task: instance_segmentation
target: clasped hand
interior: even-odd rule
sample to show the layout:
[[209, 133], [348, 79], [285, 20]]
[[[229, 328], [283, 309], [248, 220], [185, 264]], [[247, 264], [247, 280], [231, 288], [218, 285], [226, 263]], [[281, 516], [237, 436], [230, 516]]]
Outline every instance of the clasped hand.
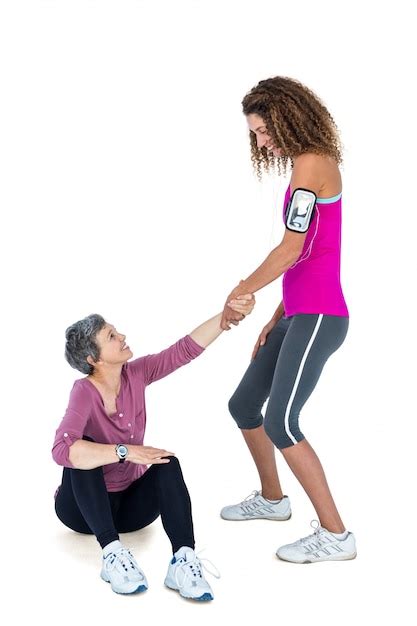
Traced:
[[220, 325], [223, 330], [230, 330], [230, 324], [236, 325], [252, 312], [256, 302], [254, 294], [236, 295], [238, 287], [229, 294], [229, 295], [226, 301], [223, 311]]

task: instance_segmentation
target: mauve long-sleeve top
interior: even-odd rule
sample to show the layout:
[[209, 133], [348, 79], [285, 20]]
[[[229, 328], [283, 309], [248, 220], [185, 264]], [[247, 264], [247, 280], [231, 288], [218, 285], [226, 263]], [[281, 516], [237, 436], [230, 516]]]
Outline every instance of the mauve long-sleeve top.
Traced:
[[[88, 435], [95, 443], [110, 444], [126, 444], [143, 445], [146, 422], [145, 386], [166, 376], [200, 355], [205, 350], [187, 334], [168, 348], [158, 353], [141, 357], [124, 364], [121, 373], [121, 384], [119, 394], [116, 399], [116, 413], [107, 415], [100, 393], [87, 377], [76, 380], [71, 391], [67, 410], [56, 432], [52, 455], [56, 463], [65, 467], [74, 468], [69, 459], [69, 448], [74, 442]], [[115, 463], [104, 465], [103, 470], [107, 491], [120, 491], [125, 489], [146, 471], [147, 466], [130, 462], [119, 463], [115, 453]]]

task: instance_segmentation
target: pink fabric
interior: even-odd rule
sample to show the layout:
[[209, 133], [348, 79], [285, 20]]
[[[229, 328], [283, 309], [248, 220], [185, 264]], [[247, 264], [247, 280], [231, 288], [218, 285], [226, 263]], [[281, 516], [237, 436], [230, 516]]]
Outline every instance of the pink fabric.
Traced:
[[[202, 353], [205, 349], [187, 335], [168, 348], [158, 353], [145, 356], [124, 364], [121, 373], [121, 386], [116, 402], [117, 412], [110, 416], [106, 414], [101, 396], [96, 387], [86, 378], [76, 380], [70, 393], [69, 404], [64, 417], [56, 432], [52, 453], [53, 458], [57, 464], [72, 468], [73, 466], [69, 460], [69, 449], [72, 443], [86, 435], [97, 443], [116, 444], [120, 443], [127, 444], [143, 445], [146, 422], [145, 389], [147, 385], [166, 376], [178, 368], [188, 363]], [[120, 491], [125, 489], [146, 471], [147, 466], [127, 462], [121, 463], [117, 462], [103, 466], [105, 482], [108, 491]]]
[[[318, 313], [349, 317], [349, 312], [343, 295], [340, 278], [341, 232], [341, 221], [342, 197], [337, 200], [327, 203], [317, 202], [313, 218], [308, 231], [300, 257], [284, 274], [282, 283], [284, 308], [286, 317], [302, 313]], [[290, 198], [291, 193], [289, 184], [285, 195], [283, 209], [283, 218], [285, 223], [285, 209]]]

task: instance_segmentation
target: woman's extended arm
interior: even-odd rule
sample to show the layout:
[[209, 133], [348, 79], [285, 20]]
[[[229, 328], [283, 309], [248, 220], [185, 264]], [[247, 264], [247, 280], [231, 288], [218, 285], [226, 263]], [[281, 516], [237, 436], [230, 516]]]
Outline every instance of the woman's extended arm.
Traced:
[[[254, 293], [270, 283], [287, 271], [300, 256], [303, 248], [307, 233], [298, 233], [287, 229], [280, 244], [272, 250], [261, 265], [245, 280], [241, 281], [237, 287], [231, 292], [226, 300], [221, 322], [222, 329], [229, 330], [228, 323], [237, 318], [227, 305], [228, 301], [243, 293]], [[291, 192], [298, 188], [308, 189], [318, 195], [322, 185], [322, 174], [318, 160], [314, 154], [299, 155], [294, 165], [290, 183]]]
[[223, 331], [220, 325], [222, 314], [223, 313], [219, 313], [196, 328], [190, 333], [189, 333], [191, 337], [196, 343], [205, 348], [215, 340]]
[[271, 252], [262, 264], [247, 279], [240, 282], [229, 295], [226, 301], [221, 320], [220, 325], [223, 330], [230, 330], [229, 323], [236, 319], [240, 319], [237, 314], [233, 312], [228, 304], [230, 300], [235, 299], [240, 295], [244, 293], [253, 293], [264, 287], [284, 273], [299, 257], [304, 243], [305, 235], [303, 234], [287, 231], [281, 244]]
[[239, 285], [230, 293], [229, 298], [234, 298], [244, 293], [253, 293], [267, 285], [286, 272], [299, 257], [301, 253], [306, 235], [286, 230], [282, 242], [272, 250], [260, 266], [247, 278], [239, 283]]
[[[213, 342], [223, 331], [220, 325], [222, 313], [219, 313], [202, 324], [193, 330], [190, 334], [191, 337], [196, 343], [205, 348]], [[233, 302], [233, 310], [242, 314], [245, 316], [251, 313], [255, 304], [255, 299], [253, 295], [249, 294], [246, 294], [237, 300]]]

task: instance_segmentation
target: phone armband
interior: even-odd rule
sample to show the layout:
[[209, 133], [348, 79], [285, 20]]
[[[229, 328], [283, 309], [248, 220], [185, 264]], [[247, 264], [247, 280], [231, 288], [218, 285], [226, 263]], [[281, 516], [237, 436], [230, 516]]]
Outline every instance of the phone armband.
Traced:
[[293, 192], [286, 209], [285, 216], [285, 222], [286, 228], [292, 231], [303, 233], [307, 232], [313, 218], [315, 205], [317, 198], [316, 194], [310, 190], [300, 188], [296, 188]]

